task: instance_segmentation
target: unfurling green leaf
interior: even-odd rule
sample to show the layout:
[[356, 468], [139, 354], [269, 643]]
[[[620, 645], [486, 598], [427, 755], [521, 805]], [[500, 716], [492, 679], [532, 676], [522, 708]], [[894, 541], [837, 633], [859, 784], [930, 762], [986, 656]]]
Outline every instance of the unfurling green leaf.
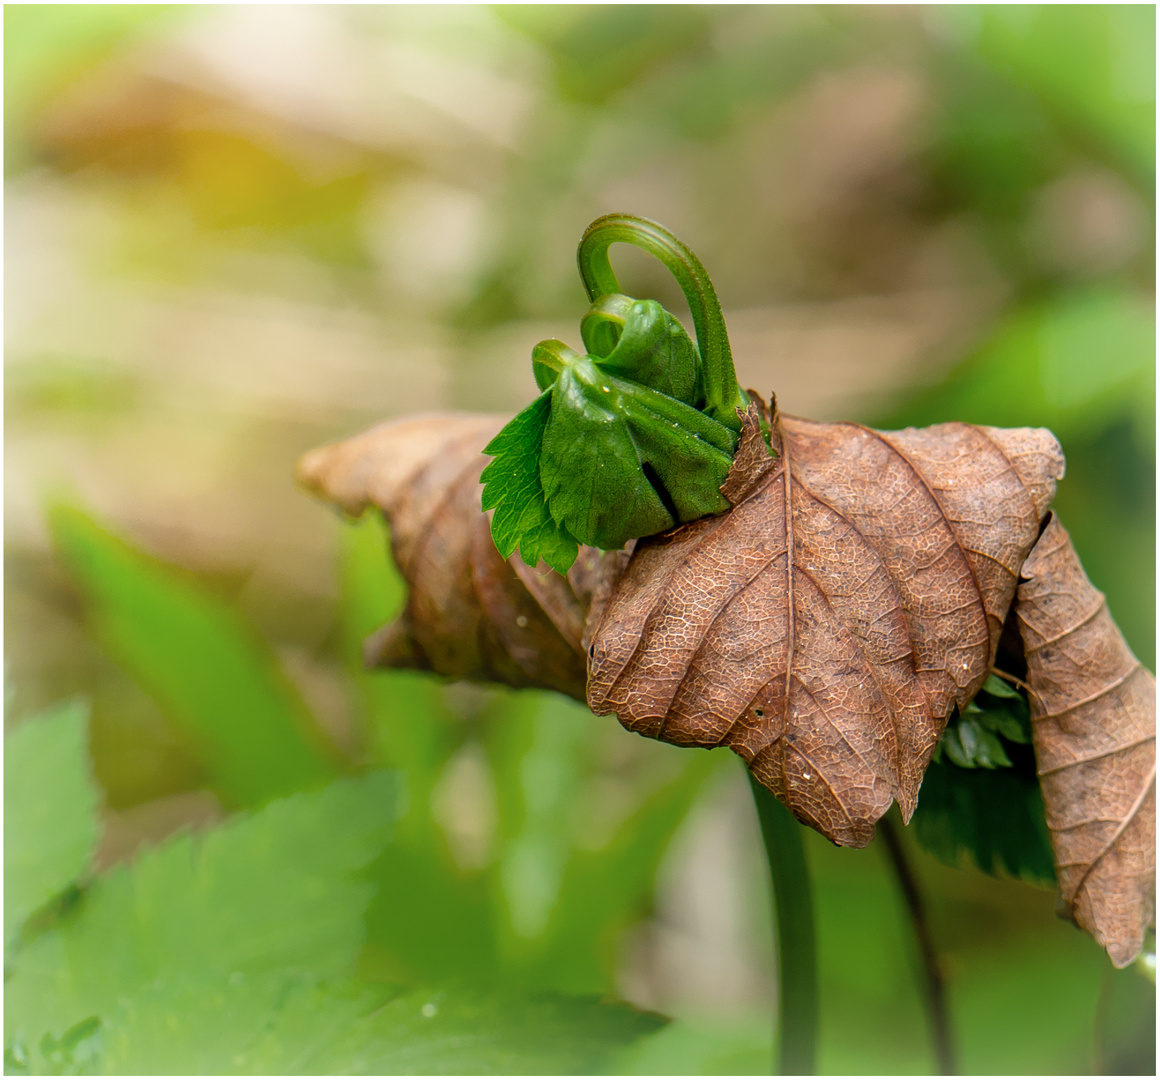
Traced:
[[655, 300], [636, 300], [622, 294], [612, 294], [600, 298], [581, 322], [581, 336], [589, 356], [601, 357], [600, 366], [603, 370], [644, 385], [699, 409], [705, 405], [704, 371], [699, 353], [682, 324]]
[[606, 549], [620, 548], [628, 539], [663, 532], [679, 523], [728, 510], [729, 502], [719, 493], [732, 460], [732, 433], [712, 419], [673, 398], [605, 372], [592, 357], [578, 357], [561, 372], [552, 391], [552, 409], [541, 448], [540, 473], [549, 513], [579, 542]]
[[[737, 410], [749, 400], [737, 384], [720, 309], [705, 270], [687, 248], [659, 226], [643, 220], [615, 214], [593, 224], [582, 239], [579, 258], [582, 276], [593, 305], [580, 324], [585, 356], [554, 340], [542, 342], [533, 349], [533, 372], [543, 395], [512, 420], [484, 450], [495, 459], [484, 471], [483, 510], [493, 509], [492, 532], [497, 547], [506, 558], [518, 547], [525, 562], [534, 566], [541, 558], [560, 573], [572, 566], [579, 543], [612, 551], [634, 538], [652, 535], [730, 508], [721, 490], [738, 444], [740, 421]], [[699, 341], [695, 344], [679, 321], [654, 300], [636, 300], [620, 293], [607, 260], [607, 246], [614, 241], [630, 242], [659, 257], [674, 274], [688, 297]]]

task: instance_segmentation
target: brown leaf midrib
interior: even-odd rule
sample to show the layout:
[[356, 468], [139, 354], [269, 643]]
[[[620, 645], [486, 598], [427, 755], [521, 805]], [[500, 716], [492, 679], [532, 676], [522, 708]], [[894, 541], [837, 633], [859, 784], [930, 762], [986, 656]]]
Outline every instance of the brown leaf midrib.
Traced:
[[[705, 527], [704, 535], [699, 540], [698, 545], [691, 550], [689, 554], [676, 563], [664, 578], [662, 584], [657, 593], [657, 598], [649, 608], [641, 623], [642, 628], [647, 626], [654, 617], [668, 590], [677, 574], [689, 566], [689, 561], [697, 551], [703, 541], [732, 521], [732, 514], [725, 514], [710, 520], [712, 525]], [[632, 649], [619, 668], [616, 675], [607, 685], [604, 697], [610, 699], [620, 684], [621, 680], [642, 648], [644, 633], [637, 637]], [[593, 636], [593, 640], [600, 636], [612, 605], [608, 605], [603, 612], [600, 625]], [[728, 601], [722, 604], [722, 609]]]
[[[779, 416], [775, 420], [779, 437], [779, 445], [782, 461], [784, 496], [784, 507], [783, 511], [785, 536], [787, 593], [787, 638], [786, 669], [783, 701], [782, 732], [789, 732], [790, 692], [796, 653], [796, 605], [794, 589], [794, 573], [796, 557], [793, 528], [793, 476], [789, 440]], [[782, 758], [783, 784], [788, 784], [784, 773], [785, 755], [783, 751]], [[805, 759], [805, 754], [799, 749], [799, 754]], [[849, 821], [849, 813], [843, 810]]]

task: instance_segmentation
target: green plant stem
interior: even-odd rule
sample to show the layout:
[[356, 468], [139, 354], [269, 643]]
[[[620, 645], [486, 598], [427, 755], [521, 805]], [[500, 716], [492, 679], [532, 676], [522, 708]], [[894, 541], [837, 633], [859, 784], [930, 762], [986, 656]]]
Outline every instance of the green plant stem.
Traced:
[[818, 992], [816, 962], [816, 943], [812, 888], [802, 837], [803, 828], [773, 794], [749, 774], [772, 880], [778, 965], [777, 1066], [775, 1072], [784, 1075], [813, 1075], [816, 1070], [818, 1016]]
[[580, 274], [591, 301], [621, 290], [609, 260], [608, 249], [612, 243], [624, 242], [644, 250], [662, 262], [678, 282], [689, 305], [700, 354], [705, 367], [707, 405], [705, 411], [734, 431], [741, 429], [735, 410], [748, 405], [748, 397], [737, 382], [728, 336], [720, 304], [708, 274], [693, 252], [663, 226], [650, 220], [626, 214], [608, 214], [594, 221], [584, 233], [576, 255]]
[[941, 1075], [953, 1075], [957, 1073], [945, 988], [945, 983], [926, 916], [925, 908], [916, 878], [911, 867], [901, 838], [892, 821], [884, 816], [878, 823], [878, 832], [884, 843], [890, 864], [901, 889], [910, 921], [918, 944], [924, 975], [926, 990], [925, 998], [937, 1062]]

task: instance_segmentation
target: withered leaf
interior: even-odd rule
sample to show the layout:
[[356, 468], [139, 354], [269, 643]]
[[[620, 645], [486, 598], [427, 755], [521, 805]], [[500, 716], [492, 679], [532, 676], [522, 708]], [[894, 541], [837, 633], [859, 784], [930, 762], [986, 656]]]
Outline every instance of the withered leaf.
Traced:
[[684, 746], [731, 746], [798, 817], [841, 845], [864, 846], [893, 799], [910, 818], [927, 764], [952, 710], [968, 705], [990, 673], [1004, 621], [1014, 605], [1023, 622], [1033, 700], [1039, 703], [1035, 742], [1066, 903], [1120, 964], [1135, 953], [1152, 912], [1154, 797], [1149, 768], [1155, 709], [1152, 678], [1135, 664], [1077, 563], [1062, 565], [1054, 518], [1039, 538], [1064, 463], [1057, 441], [1046, 429], [995, 429], [956, 423], [893, 432], [772, 415], [770, 456], [752, 408], [733, 467], [722, 489], [734, 509], [606, 553], [585, 547], [566, 577], [498, 556], [480, 503], [481, 450], [502, 424], [501, 418], [441, 415], [398, 421], [304, 456], [297, 471], [303, 485], [354, 514], [377, 506], [389, 520], [395, 559], [410, 588], [403, 616], [367, 642], [370, 663], [430, 669], [446, 676], [556, 689], [616, 715], [628, 729]]
[[1054, 515], [1023, 567], [1016, 608], [1027, 661], [1036, 758], [1059, 880], [1061, 901], [1068, 915], [1105, 947], [1117, 967], [1125, 966], [1141, 951], [1145, 930], [1155, 915], [1155, 679], [1132, 654], [1108, 612], [1104, 598], [1088, 581], [1065, 529]]
[[366, 650], [368, 664], [431, 670], [449, 677], [555, 689], [583, 701], [585, 684], [584, 623], [604, 565], [613, 566], [616, 560], [585, 548], [565, 579], [543, 564], [531, 569], [517, 556], [505, 562], [492, 541], [488, 519], [480, 509], [480, 473], [488, 460], [481, 451], [504, 423], [503, 418], [444, 414], [417, 417], [380, 425], [355, 438], [311, 451], [299, 461], [295, 475], [302, 485], [354, 515], [376, 506], [389, 519], [394, 560], [409, 587], [403, 615], [368, 639]]
[[887, 433], [852, 424], [822, 424], [785, 416], [774, 418], [776, 460], [763, 464], [729, 513], [641, 541], [594, 635], [587, 699], [597, 713], [614, 712], [629, 729], [683, 746], [731, 746], [799, 818], [841, 845], [863, 846], [871, 839], [878, 819], [896, 798], [906, 820], [913, 814], [923, 773], [953, 705], [965, 706], [986, 679], [1024, 559], [1032, 548], [1064, 463], [1057, 442], [1047, 430], [982, 428], [959, 423]]

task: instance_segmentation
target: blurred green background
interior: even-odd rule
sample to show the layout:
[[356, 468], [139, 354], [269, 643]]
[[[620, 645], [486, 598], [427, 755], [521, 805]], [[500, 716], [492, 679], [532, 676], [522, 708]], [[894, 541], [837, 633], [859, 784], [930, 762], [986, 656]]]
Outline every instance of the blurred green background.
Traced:
[[[658, 218], [686, 240], [710, 270], [725, 309], [740, 378], [795, 414], [895, 426], [952, 420], [1051, 427], [1068, 455], [1056, 507], [1135, 652], [1155, 667], [1154, 6], [873, 7], [18, 6], [5, 7], [6, 316], [6, 727], [71, 697], [88, 702], [87, 755], [49, 770], [41, 797], [79, 798], [77, 852], [59, 880], [99, 894], [109, 872], [182, 831], [215, 836], [241, 810], [365, 770], [394, 769], [399, 786], [394, 830], [353, 860], [376, 886], [351, 911], [350, 978], [402, 986], [472, 984], [614, 996], [677, 1019], [663, 1030], [608, 1036], [617, 1058], [534, 1059], [541, 1071], [756, 1072], [769, 1069], [773, 961], [761, 845], [740, 766], [727, 754], [693, 754], [642, 740], [562, 699], [358, 670], [358, 641], [402, 603], [377, 521], [344, 522], [294, 489], [290, 470], [300, 452], [402, 413], [449, 408], [515, 412], [534, 394], [529, 348], [547, 336], [576, 342], [585, 304], [573, 257], [583, 227], [613, 209]], [[946, 971], [961, 1070], [980, 1073], [1154, 1072], [1154, 990], [1137, 968], [1116, 974], [1094, 943], [1055, 918], [1050, 891], [934, 862], [908, 835]], [[824, 1072], [924, 1073], [934, 1068], [913, 943], [882, 850], [840, 851], [810, 833], [808, 850], [818, 881]], [[661, 268], [626, 251], [618, 261], [626, 291], [682, 307]]]

